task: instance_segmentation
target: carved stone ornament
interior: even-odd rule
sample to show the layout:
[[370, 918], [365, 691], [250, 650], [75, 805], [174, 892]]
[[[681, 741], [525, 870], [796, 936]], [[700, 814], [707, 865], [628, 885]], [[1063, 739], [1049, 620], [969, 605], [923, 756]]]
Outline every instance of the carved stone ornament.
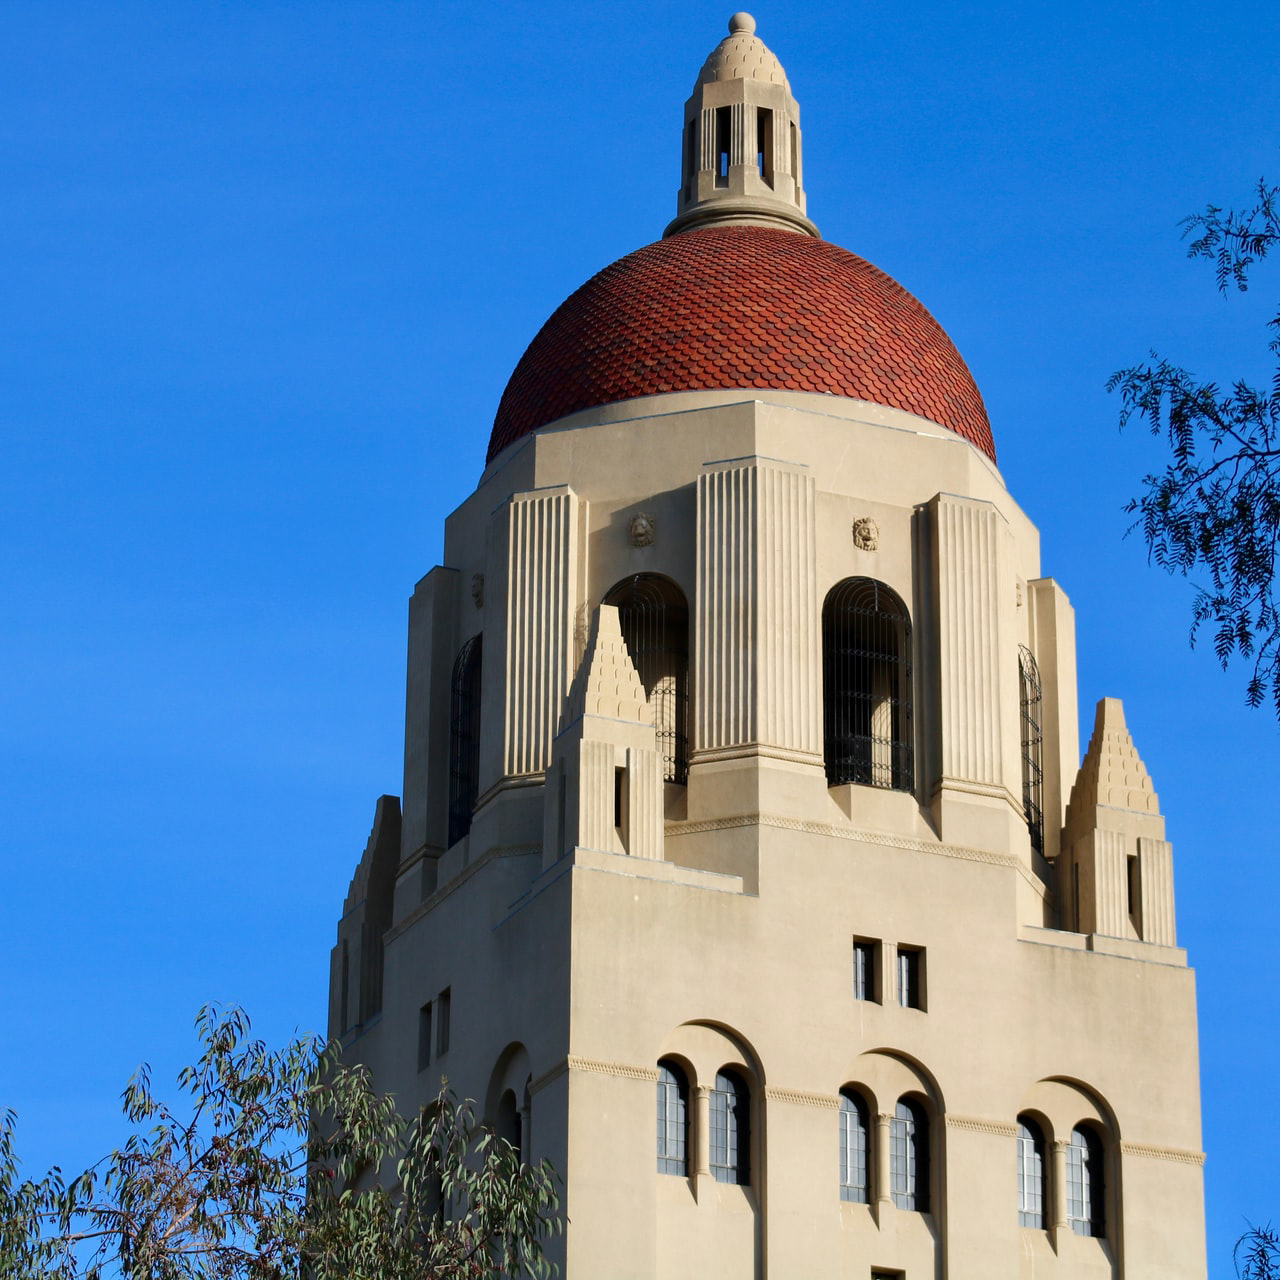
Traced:
[[641, 512], [634, 515], [629, 524], [628, 536], [632, 545], [636, 547], [647, 547], [654, 543], [656, 535], [656, 519], [650, 514]]
[[854, 521], [852, 528], [852, 535], [854, 544], [858, 549], [866, 551], [874, 551], [878, 549], [879, 539], [880, 534], [878, 525], [875, 520], [869, 517], [862, 517]]
[[471, 593], [474, 604], [477, 609], [482, 608], [484, 603], [484, 575], [481, 573], [476, 573], [472, 575], [471, 586]]

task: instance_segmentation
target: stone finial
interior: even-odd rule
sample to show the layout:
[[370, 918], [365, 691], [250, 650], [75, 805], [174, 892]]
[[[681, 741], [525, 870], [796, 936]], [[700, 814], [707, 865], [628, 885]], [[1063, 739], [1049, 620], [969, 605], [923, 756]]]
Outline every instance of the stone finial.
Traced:
[[1121, 699], [1103, 697], [1097, 705], [1094, 729], [1080, 770], [1072, 790], [1068, 811], [1068, 821], [1073, 810], [1091, 808], [1098, 805], [1154, 815], [1159, 815], [1158, 798], [1149, 775], [1127, 729]]
[[755, 20], [749, 13], [737, 12], [729, 20], [729, 32], [706, 58], [685, 109], [681, 145], [682, 175], [676, 217], [663, 234], [726, 224], [760, 225], [817, 236], [818, 230], [806, 215], [806, 199], [802, 183], [802, 146], [799, 109], [780, 61], [755, 33]]
[[631, 659], [621, 632], [617, 607], [602, 604], [597, 609], [591, 623], [584, 658], [569, 692], [563, 723], [568, 726], [586, 715], [643, 724], [650, 724], [648, 705], [642, 684]]

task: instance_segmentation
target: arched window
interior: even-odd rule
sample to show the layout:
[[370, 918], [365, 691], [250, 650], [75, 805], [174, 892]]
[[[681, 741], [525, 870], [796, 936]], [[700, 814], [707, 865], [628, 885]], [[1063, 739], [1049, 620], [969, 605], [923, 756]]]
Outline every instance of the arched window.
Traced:
[[670, 579], [652, 574], [637, 574], [616, 585], [605, 597], [604, 603], [618, 608], [620, 629], [649, 702], [663, 764], [664, 780], [685, 784], [688, 770], [688, 691], [689, 613], [684, 595]]
[[459, 653], [454, 665], [451, 682], [450, 723], [448, 842], [450, 846], [469, 832], [478, 792], [482, 663], [482, 636], [478, 634], [467, 641]]
[[1076, 1235], [1102, 1237], [1105, 1233], [1105, 1191], [1104, 1158], [1102, 1142], [1094, 1130], [1085, 1126], [1078, 1126], [1072, 1131], [1067, 1153], [1067, 1214], [1072, 1230]]
[[1032, 844], [1036, 852], [1044, 854], [1043, 783], [1042, 687], [1037, 665], [1031, 651], [1024, 646], [1019, 646], [1019, 659], [1022, 769], [1024, 810]]
[[657, 1102], [657, 1166], [660, 1173], [688, 1176], [688, 1085], [686, 1076], [678, 1064], [668, 1059], [658, 1063]]
[[710, 1101], [710, 1166], [715, 1179], [720, 1182], [747, 1185], [750, 1180], [750, 1095], [746, 1082], [733, 1070], [727, 1068], [717, 1073]]
[[856, 783], [909, 791], [914, 786], [912, 732], [911, 645], [910, 623], [905, 606], [893, 590], [870, 578], [851, 578], [836, 585], [827, 595], [822, 616], [823, 652], [824, 752], [828, 784]]
[[865, 1102], [851, 1089], [842, 1089], [839, 1102], [840, 1174], [840, 1200], [858, 1203], [869, 1203], [868, 1153], [869, 1149], [869, 1117]]
[[1041, 1129], [1032, 1118], [1023, 1116], [1018, 1118], [1017, 1133], [1018, 1209], [1020, 1226], [1044, 1229], [1045, 1224], [1046, 1183], [1045, 1170], [1045, 1143]]
[[899, 1209], [927, 1212], [929, 1208], [929, 1146], [928, 1121], [923, 1108], [917, 1102], [904, 1098], [898, 1101], [891, 1123], [890, 1149], [891, 1198]]

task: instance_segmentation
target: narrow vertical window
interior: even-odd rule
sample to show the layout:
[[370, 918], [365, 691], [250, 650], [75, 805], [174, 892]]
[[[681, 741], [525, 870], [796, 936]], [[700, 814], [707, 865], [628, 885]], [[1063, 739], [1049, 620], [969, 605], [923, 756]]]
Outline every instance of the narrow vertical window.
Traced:
[[924, 977], [923, 952], [919, 949], [900, 946], [897, 953], [897, 991], [898, 1003], [902, 1008], [924, 1009]]
[[727, 187], [729, 183], [731, 124], [731, 107], [717, 107], [715, 113], [716, 155], [715, 186], [720, 187]]
[[774, 184], [773, 135], [773, 112], [769, 109], [756, 107], [757, 136], [757, 164], [761, 178], [771, 188]]
[[691, 199], [697, 172], [697, 140], [698, 122], [696, 118], [688, 121], [686, 125], [685, 158], [685, 200]]
[[638, 574], [617, 584], [606, 595], [603, 603], [618, 607], [620, 630], [649, 702], [663, 764], [664, 781], [686, 784], [689, 754], [688, 733], [689, 610], [683, 593], [675, 583], [657, 574]]
[[418, 1070], [422, 1071], [430, 1064], [432, 1056], [432, 1006], [429, 1002], [420, 1008], [418, 1024]]
[[1019, 656], [1022, 771], [1024, 811], [1033, 850], [1044, 853], [1042, 687], [1037, 665], [1029, 649], [1020, 645]]
[[675, 1062], [663, 1061], [658, 1066], [657, 1101], [657, 1166], [660, 1173], [682, 1176], [688, 1175], [688, 1083], [683, 1071]]
[[790, 140], [790, 171], [798, 190], [801, 185], [799, 142], [798, 129], [796, 123], [791, 121], [789, 126]]
[[450, 709], [450, 758], [448, 842], [451, 846], [469, 832], [478, 792], [482, 658], [482, 635], [476, 635], [463, 646], [455, 662], [452, 675]]
[[498, 1110], [494, 1125], [494, 1132], [512, 1147], [519, 1158], [523, 1161], [521, 1118], [514, 1091], [508, 1088], [502, 1095], [498, 1104]]
[[1072, 1230], [1076, 1235], [1102, 1237], [1105, 1233], [1105, 1193], [1102, 1143], [1093, 1129], [1081, 1126], [1073, 1129], [1067, 1152], [1067, 1205], [1068, 1219]]
[[438, 997], [436, 1001], [437, 1043], [437, 1056], [442, 1056], [448, 1051], [450, 1042], [451, 996], [451, 988], [446, 988]]
[[911, 634], [906, 608], [892, 590], [871, 578], [850, 578], [834, 586], [824, 602], [822, 622], [823, 651], [824, 753], [828, 786], [855, 783], [908, 791], [913, 789]]
[[1045, 1175], [1045, 1145], [1042, 1132], [1037, 1124], [1028, 1117], [1019, 1117], [1017, 1132], [1018, 1213], [1020, 1226], [1043, 1229], [1045, 1225], [1046, 1180]]
[[891, 1196], [894, 1204], [901, 1209], [927, 1212], [929, 1207], [928, 1123], [923, 1110], [919, 1105], [907, 1099], [901, 1099], [897, 1104], [890, 1128], [890, 1150]]
[[746, 1185], [750, 1180], [750, 1095], [746, 1084], [736, 1072], [727, 1069], [717, 1073], [710, 1101], [710, 1164], [713, 1175], [718, 1182]]
[[855, 939], [853, 943], [853, 992], [855, 1000], [876, 1001], [876, 943], [869, 940]]
[[844, 1202], [869, 1203], [868, 1156], [868, 1139], [869, 1129], [868, 1112], [865, 1104], [859, 1096], [850, 1089], [841, 1090], [839, 1107], [840, 1135], [840, 1197]]
[[344, 1032], [348, 1029], [350, 976], [349, 943], [345, 938], [342, 943], [340, 985], [340, 1032]]

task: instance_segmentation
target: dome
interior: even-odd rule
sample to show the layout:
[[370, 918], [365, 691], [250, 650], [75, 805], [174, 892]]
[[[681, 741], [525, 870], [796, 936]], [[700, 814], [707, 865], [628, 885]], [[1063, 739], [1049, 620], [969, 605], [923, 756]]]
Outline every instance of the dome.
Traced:
[[596, 274], [557, 309], [528, 346], [506, 386], [495, 418], [487, 460], [523, 436], [577, 411], [638, 397], [664, 393], [725, 389], [766, 389], [827, 394], [895, 408], [947, 427], [995, 460], [994, 442], [982, 398], [964, 360], [939, 324], [915, 297], [870, 263], [830, 243], [787, 231], [750, 225], [723, 225], [677, 234], [633, 252]]
[[781, 85], [790, 92], [789, 82], [779, 60], [755, 34], [755, 20], [747, 13], [736, 13], [730, 20], [730, 33], [708, 56], [699, 74], [698, 83], [702, 84], [731, 79], [753, 79]]

